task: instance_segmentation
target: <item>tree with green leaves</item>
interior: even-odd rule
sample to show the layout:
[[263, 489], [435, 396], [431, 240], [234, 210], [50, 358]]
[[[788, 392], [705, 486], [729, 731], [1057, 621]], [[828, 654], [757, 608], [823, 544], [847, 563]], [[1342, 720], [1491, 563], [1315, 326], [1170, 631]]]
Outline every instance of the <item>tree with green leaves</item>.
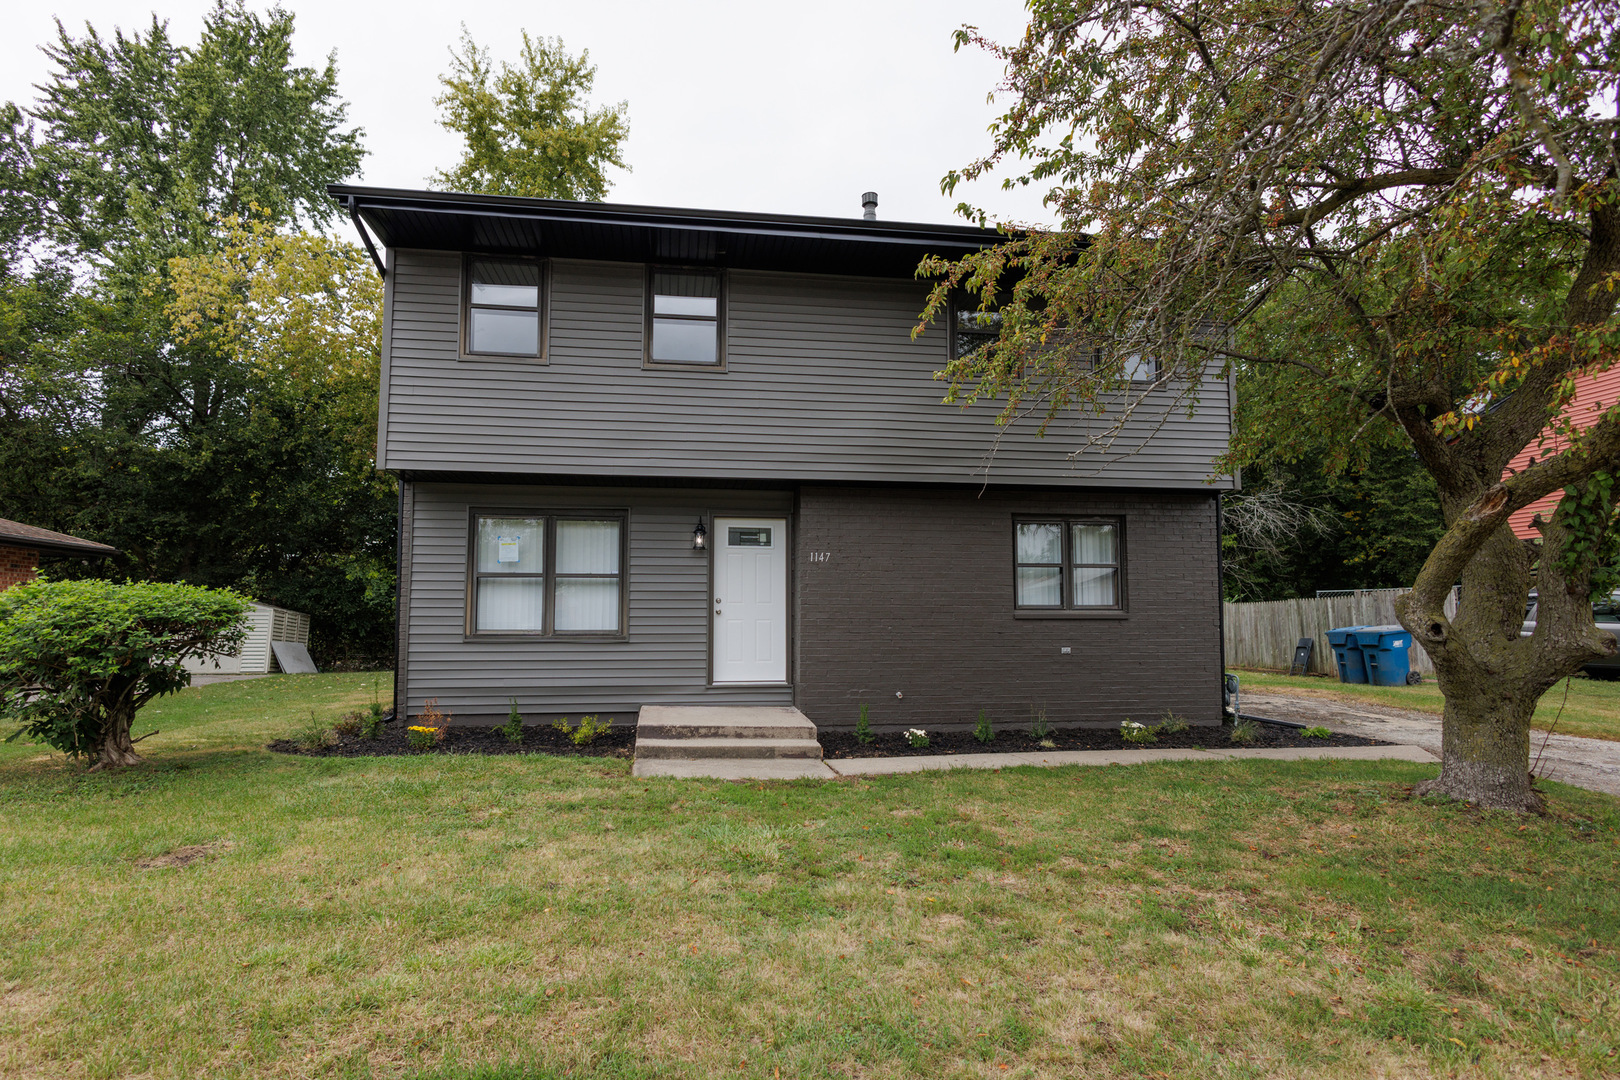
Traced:
[[70, 249], [139, 274], [159, 267], [166, 258], [209, 245], [213, 218], [246, 214], [251, 205], [277, 223], [328, 222], [337, 209], [324, 192], [327, 183], [353, 176], [362, 161], [361, 130], [346, 127], [347, 105], [338, 95], [335, 55], [318, 69], [292, 63], [293, 15], [276, 6], [262, 17], [239, 0], [216, 0], [196, 47], [178, 46], [156, 15], [144, 34], [115, 30], [110, 40], [90, 26], [77, 38], [57, 21], [57, 41], [44, 50], [56, 67], [27, 114], [39, 127], [32, 149], [31, 178], [49, 236]]
[[[161, 20], [136, 33], [58, 30], [39, 100], [0, 125], [0, 208], [17, 227], [0, 287], [0, 514], [115, 544], [123, 554], [104, 569], [61, 568], [62, 574], [107, 573], [235, 588], [313, 614], [312, 646], [326, 662], [385, 658], [391, 638], [395, 497], [372, 467], [377, 352], [375, 283], [342, 245], [323, 245], [299, 228], [328, 222], [336, 211], [324, 185], [352, 177], [363, 157], [359, 130], [348, 126], [332, 57], [316, 68], [292, 62], [293, 16], [277, 7], [261, 15], [237, 1], [215, 4], [194, 47], [176, 44]], [[233, 266], [232, 288], [259, 305], [253, 321], [204, 285], [222, 281]]]
[[178, 584], [39, 580], [0, 592], [0, 706], [6, 717], [24, 725], [10, 736], [29, 735], [73, 757], [97, 760], [96, 768], [137, 765], [142, 761], [130, 733], [137, 711], [153, 699], [191, 684], [183, 661], [212, 653], [234, 654], [244, 644], [250, 603], [237, 593]]
[[[1223, 468], [1235, 470], [1284, 439], [1325, 449], [1343, 463], [1369, 446], [1415, 453], [1435, 482], [1446, 526], [1397, 612], [1433, 660], [1445, 701], [1441, 775], [1421, 790], [1517, 811], [1541, 805], [1529, 778], [1528, 729], [1535, 703], [1555, 682], [1618, 645], [1595, 627], [1587, 596], [1620, 500], [1620, 409], [1512, 476], [1507, 464], [1562, 415], [1578, 373], [1604, 370], [1620, 356], [1620, 182], [1617, 171], [1620, 24], [1607, 0], [1490, 0], [1464, 7], [1382, 0], [1197, 0], [1032, 0], [1027, 34], [1003, 47], [966, 28], [958, 43], [983, 45], [1006, 63], [1011, 102], [986, 157], [945, 178], [945, 188], [1009, 165], [1008, 184], [1046, 184], [1062, 228], [1024, 233], [957, 263], [929, 262], [922, 269], [940, 276], [926, 315], [943, 310], [952, 289], [967, 288], [1000, 312], [1000, 340], [954, 360], [946, 373], [958, 399], [998, 398], [1004, 420], [1041, 422], [1075, 408], [1101, 417], [1081, 450], [1114, 447], [1124, 422], [1164, 403], [1194, 407], [1205, 379], [1246, 364], [1255, 389]], [[1564, 497], [1533, 545], [1518, 541], [1507, 525], [1510, 513], [1556, 491]], [[1143, 355], [1159, 362], [1152, 390], [1135, 389], [1127, 377]], [[1519, 636], [1530, 587], [1541, 596], [1535, 635]], [[1462, 603], [1453, 619], [1443, 602], [1460, 581]]]
[[460, 51], [453, 51], [451, 71], [440, 79], [446, 90], [435, 100], [442, 111], [440, 125], [461, 135], [465, 141], [462, 159], [452, 170], [436, 172], [431, 182], [440, 189], [476, 193], [593, 201], [603, 200], [610, 185], [605, 170], [610, 166], [628, 170], [621, 147], [628, 134], [628, 103], [592, 108], [587, 101], [597, 72], [586, 51], [571, 57], [559, 38], [532, 37], [524, 30], [519, 64], [494, 64], [487, 50], [479, 48], [464, 28]]

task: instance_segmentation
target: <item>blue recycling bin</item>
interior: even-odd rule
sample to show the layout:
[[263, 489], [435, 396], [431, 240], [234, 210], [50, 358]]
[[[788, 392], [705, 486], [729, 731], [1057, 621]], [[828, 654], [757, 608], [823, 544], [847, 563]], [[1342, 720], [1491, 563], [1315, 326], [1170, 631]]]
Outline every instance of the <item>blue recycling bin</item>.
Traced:
[[1328, 642], [1335, 654], [1341, 683], [1364, 683], [1368, 681], [1366, 668], [1357, 635], [1365, 628], [1360, 626], [1333, 628], [1327, 631]]
[[1409, 652], [1412, 641], [1411, 634], [1399, 625], [1364, 626], [1356, 630], [1355, 636], [1361, 652], [1369, 683], [1382, 686], [1407, 686], [1410, 671]]

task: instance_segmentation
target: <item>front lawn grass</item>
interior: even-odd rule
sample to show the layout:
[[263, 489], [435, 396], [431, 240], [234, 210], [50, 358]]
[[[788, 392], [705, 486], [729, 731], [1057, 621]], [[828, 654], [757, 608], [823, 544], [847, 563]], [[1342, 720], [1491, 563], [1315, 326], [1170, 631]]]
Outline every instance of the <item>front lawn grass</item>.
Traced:
[[[1531, 725], [1538, 730], [1554, 730], [1558, 733], [1620, 741], [1620, 682], [1575, 676], [1557, 684], [1539, 703]], [[1444, 701], [1432, 675], [1418, 685], [1393, 687], [1339, 683], [1336, 678], [1317, 676], [1290, 676], [1281, 672], [1252, 669], [1234, 669], [1240, 677], [1242, 690], [1266, 690], [1303, 696], [1315, 696], [1352, 703], [1366, 702], [1441, 715]]]
[[1410, 800], [1407, 788], [1434, 768], [1403, 763], [1237, 761], [921, 774], [863, 781], [758, 785], [629, 778], [625, 762], [541, 757], [314, 759], [270, 755], [257, 747], [322, 709], [331, 714], [370, 700], [369, 676], [297, 676], [187, 690], [164, 704], [165, 734], [144, 744], [152, 764], [117, 775], [87, 775], [29, 746], [0, 750], [0, 1074], [29, 1076], [550, 1078], [555, 1077], [1305, 1077], [1614, 1075], [1620, 1068], [1620, 811], [1609, 797], [1547, 784], [1551, 814], [1530, 820]]

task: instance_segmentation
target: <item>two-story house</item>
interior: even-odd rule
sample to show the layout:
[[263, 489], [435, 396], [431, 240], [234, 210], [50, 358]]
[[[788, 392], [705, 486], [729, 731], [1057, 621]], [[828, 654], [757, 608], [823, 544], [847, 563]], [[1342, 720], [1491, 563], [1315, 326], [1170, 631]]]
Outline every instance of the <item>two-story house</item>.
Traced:
[[333, 186], [386, 277], [378, 465], [400, 479], [398, 705], [415, 716], [430, 698], [459, 721], [499, 722], [513, 698], [528, 720], [593, 713], [631, 720], [643, 704], [795, 705], [821, 727], [850, 727], [865, 703], [875, 725], [969, 725], [982, 709], [997, 723], [1112, 724], [1174, 712], [1198, 724], [1221, 719], [1218, 497], [1232, 482], [1210, 473], [1230, 434], [1231, 385], [1212, 378], [1194, 415], [1149, 401], [1107, 457], [1069, 457], [1090, 418], [1057, 423], [1047, 436], [994, 426], [995, 406], [945, 406], [937, 373], [952, 348], [971, 347], [972, 317], [912, 335], [928, 289], [913, 273], [923, 254], [958, 256], [997, 239], [976, 227], [690, 210]]

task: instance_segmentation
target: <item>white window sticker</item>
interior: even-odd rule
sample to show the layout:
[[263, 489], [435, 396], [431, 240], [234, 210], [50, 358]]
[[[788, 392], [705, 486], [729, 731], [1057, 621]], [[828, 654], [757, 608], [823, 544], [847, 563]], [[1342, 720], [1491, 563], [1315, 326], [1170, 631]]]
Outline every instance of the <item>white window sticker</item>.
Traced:
[[497, 536], [498, 548], [497, 562], [502, 563], [515, 563], [520, 561], [519, 544], [519, 537]]

